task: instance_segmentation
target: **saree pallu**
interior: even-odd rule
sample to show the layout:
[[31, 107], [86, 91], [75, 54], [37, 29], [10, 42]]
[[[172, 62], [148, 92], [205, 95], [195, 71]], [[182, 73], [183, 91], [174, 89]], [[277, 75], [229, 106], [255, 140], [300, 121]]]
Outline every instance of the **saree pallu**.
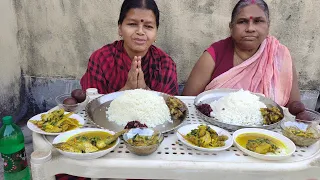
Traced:
[[215, 78], [206, 86], [205, 90], [208, 90], [222, 88], [241, 89], [248, 90], [255, 93], [260, 93], [273, 100], [281, 106], [285, 106], [289, 100], [292, 87], [293, 74], [292, 69], [292, 61], [291, 56], [288, 49], [284, 45], [280, 44], [276, 38], [272, 36], [268, 36], [262, 43], [257, 52], [253, 56], [242, 63], [232, 68]]

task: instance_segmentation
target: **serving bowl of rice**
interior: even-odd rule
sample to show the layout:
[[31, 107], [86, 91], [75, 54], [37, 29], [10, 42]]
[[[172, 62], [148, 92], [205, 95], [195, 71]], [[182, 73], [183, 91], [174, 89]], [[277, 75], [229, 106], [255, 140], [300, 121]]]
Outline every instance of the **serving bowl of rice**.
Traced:
[[[253, 128], [274, 129], [279, 125], [281, 120], [284, 116], [282, 108], [276, 103], [270, 99], [265, 97], [260, 94], [255, 94], [248, 91], [241, 90], [227, 89], [216, 89], [214, 90], [206, 91], [198, 95], [195, 99], [194, 103], [196, 107], [198, 115], [208, 122], [214, 125], [230, 130], [237, 130], [243, 128]], [[261, 114], [261, 109], [270, 109], [272, 108], [278, 110], [279, 118], [276, 122], [272, 122], [266, 125], [265, 123], [265, 117]]]
[[171, 131], [179, 127], [185, 119], [188, 113], [187, 106], [182, 101], [175, 97], [164, 93], [139, 89], [130, 90], [112, 93], [102, 96], [88, 103], [86, 109], [86, 113], [90, 121], [96, 126], [114, 131], [120, 131], [129, 124], [133, 122], [138, 122], [150, 128], [153, 128], [163, 133]]

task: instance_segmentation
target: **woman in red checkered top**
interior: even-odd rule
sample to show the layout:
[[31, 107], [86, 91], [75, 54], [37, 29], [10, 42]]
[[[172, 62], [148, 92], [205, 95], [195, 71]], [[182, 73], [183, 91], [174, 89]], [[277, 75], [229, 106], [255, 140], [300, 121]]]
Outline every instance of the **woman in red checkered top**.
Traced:
[[93, 53], [90, 57], [87, 70], [81, 80], [81, 85], [84, 90], [88, 88], [97, 88], [100, 94], [105, 94], [125, 90], [142, 88], [143, 89], [149, 89], [174, 95], [178, 94], [178, 86], [177, 81], [176, 66], [174, 62], [165, 52], [153, 45], [156, 39], [159, 22], [159, 10], [154, 0], [125, 0], [122, 5], [118, 23], [118, 31], [119, 35], [123, 40], [113, 42], [104, 46]]
[[[80, 82], [83, 90], [90, 88], [97, 88], [100, 94], [105, 94], [125, 90], [142, 88], [143, 89], [149, 89], [174, 95], [178, 95], [178, 87], [176, 70], [176, 66], [173, 60], [164, 52], [160, 49], [152, 45], [156, 40], [159, 23], [159, 11], [157, 5], [154, 0], [124, 0], [122, 5], [118, 23], [118, 34], [123, 39], [104, 46], [93, 53], [90, 58], [88, 63], [88, 67]], [[59, 180], [85, 180], [89, 178], [76, 177], [62, 174], [55, 177]]]

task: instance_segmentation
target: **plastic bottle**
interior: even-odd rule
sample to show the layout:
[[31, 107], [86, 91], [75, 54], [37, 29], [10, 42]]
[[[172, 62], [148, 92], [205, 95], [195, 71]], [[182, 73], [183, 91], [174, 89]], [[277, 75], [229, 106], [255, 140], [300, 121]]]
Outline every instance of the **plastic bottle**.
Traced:
[[89, 88], [86, 90], [86, 94], [89, 98], [89, 102], [96, 98], [97, 98], [103, 95], [104, 94], [99, 94], [97, 89], [95, 88]]
[[11, 116], [7, 116], [2, 119], [3, 124], [0, 130], [0, 151], [4, 164], [4, 180], [31, 180], [30, 173], [30, 169], [28, 165], [27, 158], [25, 151], [24, 140], [24, 136], [21, 130], [18, 126], [14, 124]]

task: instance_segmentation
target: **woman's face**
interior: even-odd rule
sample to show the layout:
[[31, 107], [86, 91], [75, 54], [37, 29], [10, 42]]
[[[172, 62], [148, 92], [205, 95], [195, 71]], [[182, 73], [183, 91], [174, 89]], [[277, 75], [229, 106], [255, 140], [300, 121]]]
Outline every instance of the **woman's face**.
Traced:
[[256, 50], [267, 36], [268, 36], [269, 32], [269, 23], [267, 18], [263, 10], [257, 5], [253, 4], [254, 5], [249, 5], [241, 9], [241, 10], [237, 16], [232, 24], [230, 24], [231, 35], [235, 42], [235, 44], [239, 49], [246, 50]]
[[148, 50], [148, 49], [152, 44], [155, 41], [157, 33], [156, 18], [153, 12], [154, 11], [143, 9], [130, 9], [126, 15], [125, 19], [123, 20], [122, 24], [119, 25], [119, 35], [123, 37], [124, 42], [124, 46], [126, 50], [129, 54], [132, 53], [136, 55], [140, 55], [142, 54], [144, 55]]

